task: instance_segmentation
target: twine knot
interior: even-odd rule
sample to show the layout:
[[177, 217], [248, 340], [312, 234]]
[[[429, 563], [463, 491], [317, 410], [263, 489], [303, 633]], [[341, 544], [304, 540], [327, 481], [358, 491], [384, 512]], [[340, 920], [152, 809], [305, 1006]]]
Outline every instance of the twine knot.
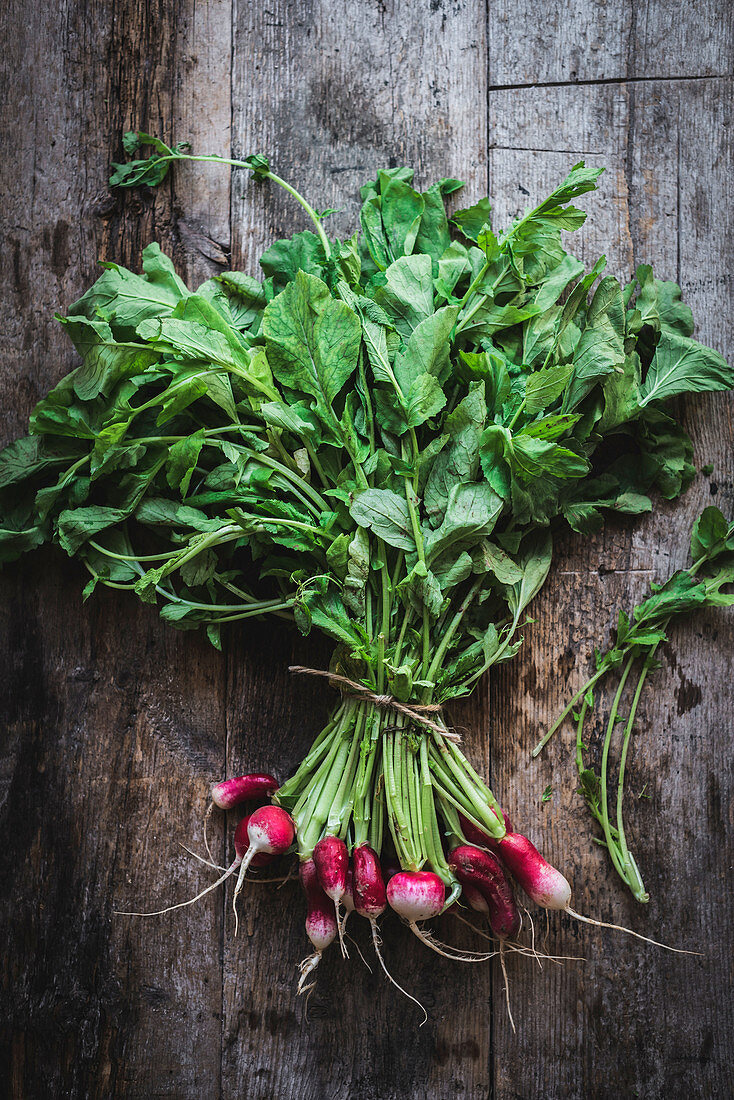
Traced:
[[458, 734], [447, 729], [445, 725], [433, 720], [428, 716], [433, 714], [440, 716], [442, 709], [441, 704], [405, 704], [388, 694], [374, 692], [364, 684], [339, 674], [326, 670], [313, 669], [305, 666], [288, 666], [291, 673], [324, 677], [336, 686], [347, 689], [344, 693], [361, 699], [380, 709], [390, 709], [407, 717], [412, 721], [430, 730], [440, 737], [456, 742], [460, 741]]

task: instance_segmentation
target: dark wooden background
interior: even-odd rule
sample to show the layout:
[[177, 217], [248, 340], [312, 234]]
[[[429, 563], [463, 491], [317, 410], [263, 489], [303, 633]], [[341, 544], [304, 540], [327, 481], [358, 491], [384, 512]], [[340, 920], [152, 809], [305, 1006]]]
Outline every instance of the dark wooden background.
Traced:
[[[536, 763], [528, 750], [587, 667], [593, 645], [607, 636], [614, 613], [685, 561], [689, 523], [708, 501], [734, 511], [733, 401], [719, 395], [688, 401], [684, 413], [699, 465], [714, 464], [675, 508], [662, 504], [645, 523], [614, 526], [593, 540], [564, 539], [521, 655], [457, 712], [471, 756], [518, 821], [569, 874], [579, 909], [704, 953], [678, 957], [553, 917], [547, 948], [584, 957], [585, 963], [510, 966], [517, 1035], [508, 1029], [498, 970], [443, 964], [389, 917], [384, 928], [388, 961], [431, 1011], [429, 1024], [358, 960], [325, 959], [308, 1020], [294, 994], [296, 964], [306, 950], [298, 888], [250, 887], [243, 932], [237, 941], [224, 895], [161, 919], [135, 922], [111, 912], [189, 897], [208, 877], [176, 844], [183, 838], [201, 847], [201, 821], [210, 779], [244, 767], [289, 771], [323, 720], [329, 700], [320, 688], [290, 681], [285, 669], [292, 660], [326, 661], [328, 652], [279, 626], [254, 626], [228, 635], [224, 655], [159, 623], [154, 610], [106, 593], [81, 606], [81, 570], [58, 552], [43, 551], [0, 576], [2, 1023], [0, 1090], [13, 1097], [349, 1100], [732, 1096], [732, 845], [733, 614], [702, 614], [674, 633], [643, 701], [629, 776], [631, 832], [652, 899], [645, 910], [626, 898], [597, 847], [575, 789], [569, 731]], [[733, 355], [732, 14], [728, 1], [451, 0], [259, 0], [5, 0], [0, 16], [3, 51], [0, 280], [0, 434], [5, 442], [24, 432], [31, 406], [74, 362], [54, 315], [88, 287], [100, 257], [138, 266], [143, 245], [157, 239], [193, 284], [228, 264], [256, 272], [258, 254], [274, 236], [304, 226], [299, 211], [278, 195], [214, 168], [183, 168], [158, 193], [110, 194], [105, 183], [124, 129], [137, 126], [223, 154], [262, 151], [320, 207], [339, 205], [335, 232], [356, 224], [358, 184], [382, 165], [409, 162], [423, 184], [445, 174], [467, 179], [469, 201], [490, 191], [498, 225], [541, 196], [579, 159], [608, 167], [577, 245], [587, 262], [606, 251], [610, 271], [626, 278], [640, 261], [682, 284], [704, 341]], [[443, 935], [462, 943], [462, 927], [446, 917]], [[216, 847], [224, 859], [224, 834], [215, 822]]]

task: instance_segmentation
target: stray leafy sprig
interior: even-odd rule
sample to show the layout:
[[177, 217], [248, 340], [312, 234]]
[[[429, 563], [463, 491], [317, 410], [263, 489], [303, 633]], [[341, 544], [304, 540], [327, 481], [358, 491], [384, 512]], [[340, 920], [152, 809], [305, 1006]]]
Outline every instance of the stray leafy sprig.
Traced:
[[[626, 761], [643, 686], [650, 671], [659, 666], [655, 656], [659, 645], [667, 639], [667, 630], [671, 620], [701, 608], [734, 606], [734, 594], [728, 589], [734, 582], [734, 523], [728, 523], [719, 509], [711, 506], [704, 509], [693, 525], [690, 545], [691, 567], [674, 573], [662, 586], [652, 585], [650, 595], [628, 615], [620, 610], [614, 644], [602, 653], [596, 653], [596, 671], [575, 695], [533, 751], [536, 756], [578, 703], [582, 706], [573, 716], [576, 723], [576, 763], [580, 781], [579, 790], [593, 816], [601, 826], [606, 846], [615, 869], [638, 901], [649, 901], [636, 861], [628, 848], [623, 817], [623, 801]], [[607, 675], [619, 670], [619, 679], [607, 723], [602, 748], [601, 770], [599, 776], [585, 765], [584, 725], [588, 711], [594, 707], [596, 693]], [[615, 725], [624, 723], [617, 784], [615, 824], [611, 819], [608, 793], [609, 759]], [[618, 711], [625, 687], [635, 661], [641, 661], [641, 665], [626, 720], [620, 717]]]

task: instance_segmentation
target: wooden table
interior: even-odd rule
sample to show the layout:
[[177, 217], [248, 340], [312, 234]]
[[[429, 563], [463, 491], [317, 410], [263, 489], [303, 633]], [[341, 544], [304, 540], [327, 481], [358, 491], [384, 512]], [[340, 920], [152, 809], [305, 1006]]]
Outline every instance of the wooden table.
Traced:
[[[327, 661], [328, 646], [306, 644], [284, 626], [257, 626], [230, 634], [222, 657], [202, 638], [171, 631], [149, 607], [106, 593], [81, 606], [81, 569], [58, 552], [42, 552], [2, 573], [2, 897], [4, 940], [1, 1081], [12, 1097], [243, 1098], [250, 1100], [351, 1100], [731, 1096], [731, 1078], [733, 614], [702, 614], [674, 631], [642, 702], [629, 777], [631, 829], [652, 899], [646, 910], [627, 898], [606, 863], [576, 790], [568, 730], [538, 763], [528, 750], [588, 668], [592, 647], [607, 638], [616, 612], [685, 561], [689, 524], [707, 502], [734, 512], [733, 401], [718, 394], [685, 403], [698, 466], [714, 464], [677, 506], [660, 503], [647, 521], [611, 526], [594, 539], [564, 538], [520, 655], [456, 713], [472, 757], [520, 823], [570, 875], [579, 909], [704, 954], [677, 956], [553, 917], [546, 948], [586, 959], [540, 968], [520, 959], [509, 968], [518, 1035], [509, 1029], [498, 969], [453, 965], [427, 953], [394, 919], [385, 921], [386, 955], [431, 1014], [420, 1030], [416, 1012], [355, 956], [347, 966], [331, 951], [306, 1014], [294, 995], [295, 965], [306, 951], [298, 887], [250, 887], [239, 940], [223, 894], [165, 918], [143, 921], [112, 914], [194, 894], [208, 874], [177, 846], [180, 839], [202, 848], [202, 820], [210, 778], [251, 766], [288, 772], [323, 721], [329, 700], [320, 686], [288, 679], [288, 663]], [[89, 285], [100, 257], [138, 267], [143, 244], [157, 239], [193, 285], [228, 264], [253, 272], [265, 243], [304, 224], [299, 210], [269, 189], [214, 168], [186, 167], [158, 192], [111, 194], [105, 183], [124, 129], [141, 127], [222, 155], [261, 151], [321, 208], [336, 204], [335, 233], [356, 225], [357, 186], [385, 164], [411, 163], [424, 184], [442, 175], [464, 178], [471, 202], [489, 190], [498, 226], [545, 193], [579, 159], [608, 167], [575, 246], [587, 262], [605, 251], [611, 272], [627, 278], [640, 261], [682, 284], [703, 340], [732, 356], [734, 217], [732, 213], [732, 18], [727, 0], [531, 4], [526, 0], [352, 0], [346, 6], [324, 0], [159, 0], [8, 0], [0, 17], [7, 81], [3, 97], [0, 430], [6, 442], [23, 432], [33, 403], [73, 365], [73, 354], [53, 316]], [[446, 917], [444, 935], [468, 944], [460, 925]], [[222, 822], [215, 820], [216, 851], [226, 858]]]

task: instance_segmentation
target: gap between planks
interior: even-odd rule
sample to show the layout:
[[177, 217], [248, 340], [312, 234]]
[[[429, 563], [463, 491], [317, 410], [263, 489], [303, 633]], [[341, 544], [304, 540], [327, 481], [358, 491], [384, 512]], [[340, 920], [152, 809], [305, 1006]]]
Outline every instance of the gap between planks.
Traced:
[[639, 83], [674, 82], [703, 82], [707, 81], [730, 80], [734, 76], [734, 72], [724, 74], [696, 75], [668, 75], [585, 79], [488, 85], [488, 93], [500, 91], [527, 90], [547, 88], [570, 88], [575, 87], [627, 85]]

